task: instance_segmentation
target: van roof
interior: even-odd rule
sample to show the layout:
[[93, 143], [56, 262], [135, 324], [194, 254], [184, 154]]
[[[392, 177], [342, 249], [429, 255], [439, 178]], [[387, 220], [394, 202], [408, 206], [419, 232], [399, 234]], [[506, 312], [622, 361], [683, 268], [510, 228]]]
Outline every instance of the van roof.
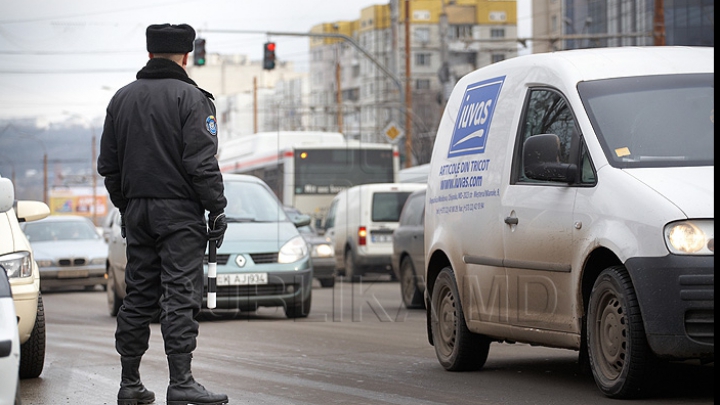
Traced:
[[486, 74], [493, 74], [502, 75], [505, 70], [523, 67], [544, 68], [558, 72], [565, 82], [575, 83], [583, 81], [632, 76], [658, 75], [682, 73], [705, 73], [714, 72], [714, 47], [648, 46], [650, 47], [632, 47], [598, 48], [560, 51], [519, 56], [493, 64], [477, 70]]

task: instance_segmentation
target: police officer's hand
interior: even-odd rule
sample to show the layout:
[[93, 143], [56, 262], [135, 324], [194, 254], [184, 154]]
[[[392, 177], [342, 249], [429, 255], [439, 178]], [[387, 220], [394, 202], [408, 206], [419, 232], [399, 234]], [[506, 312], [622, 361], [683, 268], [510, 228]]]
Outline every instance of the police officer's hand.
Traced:
[[121, 235], [123, 237], [121, 238], [126, 238], [126, 227], [125, 223], [124, 216], [123, 214], [120, 214]]
[[213, 214], [209, 215], [208, 220], [208, 236], [209, 240], [216, 242], [216, 247], [218, 248], [221, 246], [227, 225], [226, 218], [224, 213], [220, 213], [218, 214]]

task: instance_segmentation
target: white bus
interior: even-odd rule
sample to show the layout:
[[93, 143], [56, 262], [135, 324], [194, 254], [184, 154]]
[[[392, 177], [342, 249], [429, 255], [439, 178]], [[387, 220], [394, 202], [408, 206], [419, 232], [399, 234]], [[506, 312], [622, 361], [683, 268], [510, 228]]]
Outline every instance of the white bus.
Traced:
[[355, 185], [371, 183], [396, 183], [399, 166], [399, 154], [396, 146], [389, 144], [360, 142], [356, 140], [346, 140], [343, 134], [336, 132], [280, 131], [260, 133], [222, 142], [219, 147], [219, 165], [223, 173], [237, 173], [254, 175], [264, 180], [273, 190], [284, 205], [295, 207], [303, 213], [313, 216], [317, 225], [322, 220], [334, 196], [340, 191]]

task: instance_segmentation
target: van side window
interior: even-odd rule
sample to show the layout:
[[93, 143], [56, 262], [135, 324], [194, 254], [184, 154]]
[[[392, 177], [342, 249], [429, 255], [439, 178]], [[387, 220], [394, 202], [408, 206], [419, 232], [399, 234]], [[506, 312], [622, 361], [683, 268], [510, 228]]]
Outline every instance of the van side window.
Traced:
[[400, 221], [400, 225], [421, 225], [424, 219], [424, 206], [425, 194], [420, 193], [410, 197], [406, 203], [401, 214]]
[[[562, 94], [552, 89], [531, 89], [526, 104], [518, 142], [516, 145], [513, 166], [513, 182], [536, 183], [540, 181], [527, 178], [523, 166], [523, 146], [526, 140], [533, 136], [544, 134], [553, 134], [557, 136], [559, 143], [558, 163], [579, 163], [583, 182], [594, 183], [594, 173], [589, 155], [583, 143], [572, 111]], [[582, 160], [578, 159], [578, 150], [581, 150]]]
[[337, 206], [337, 200], [334, 200], [328, 210], [324, 226], [325, 229], [332, 228], [334, 227], [335, 214]]

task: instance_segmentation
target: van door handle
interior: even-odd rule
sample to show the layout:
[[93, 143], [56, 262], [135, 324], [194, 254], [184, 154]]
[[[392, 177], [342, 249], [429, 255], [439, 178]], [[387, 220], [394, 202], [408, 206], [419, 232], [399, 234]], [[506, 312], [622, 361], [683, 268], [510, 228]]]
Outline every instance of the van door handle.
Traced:
[[506, 217], [504, 220], [505, 223], [511, 225], [517, 225], [518, 223], [518, 218], [516, 217]]

